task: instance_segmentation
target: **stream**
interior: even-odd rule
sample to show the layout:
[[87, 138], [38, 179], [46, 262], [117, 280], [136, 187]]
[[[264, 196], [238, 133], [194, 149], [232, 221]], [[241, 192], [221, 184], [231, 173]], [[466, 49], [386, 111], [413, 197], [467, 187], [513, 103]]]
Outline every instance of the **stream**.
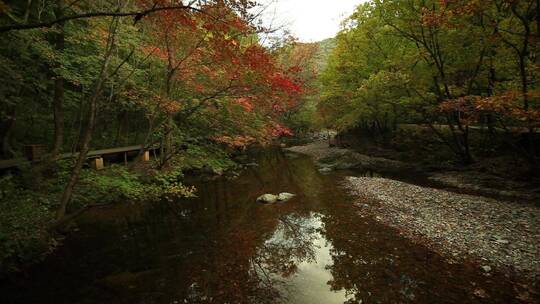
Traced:
[[[278, 149], [271, 149], [252, 157], [258, 166], [247, 168], [238, 178], [230, 180], [223, 178], [205, 182], [194, 182], [198, 190], [198, 197], [174, 202], [146, 203], [124, 203], [90, 211], [78, 221], [78, 231], [70, 235], [59, 249], [41, 263], [3, 283], [0, 298], [1, 303], [289, 303], [486, 303], [515, 303], [511, 281], [496, 273], [489, 275], [482, 273], [478, 265], [451, 263], [424, 247], [400, 236], [398, 232], [380, 224], [368, 217], [359, 217], [354, 199], [339, 185], [346, 173], [320, 174], [310, 157], [283, 152]], [[266, 205], [254, 202], [260, 194], [287, 192], [298, 194], [288, 202]], [[483, 299], [474, 293], [479, 289], [489, 291], [491, 298]]]

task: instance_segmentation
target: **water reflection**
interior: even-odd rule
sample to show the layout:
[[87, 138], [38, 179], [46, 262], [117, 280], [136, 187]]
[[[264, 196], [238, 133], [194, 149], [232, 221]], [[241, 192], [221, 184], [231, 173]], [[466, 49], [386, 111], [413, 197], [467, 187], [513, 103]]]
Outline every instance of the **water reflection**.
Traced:
[[[488, 302], [511, 303], [514, 299], [514, 293], [507, 279], [496, 276], [485, 277], [474, 266], [449, 264], [425, 248], [401, 238], [397, 232], [379, 225], [371, 219], [359, 217], [350, 197], [339, 187], [340, 174], [321, 175], [309, 158], [297, 156], [289, 160], [279, 151], [270, 151], [257, 155], [258, 167], [247, 170], [236, 180], [220, 180], [199, 184], [198, 198], [172, 203], [121, 205], [91, 212], [79, 224], [80, 232], [73, 235], [57, 253], [26, 273], [1, 283], [0, 303], [302, 303], [464, 303], [479, 302], [471, 293], [476, 288], [483, 288], [489, 295]], [[286, 203], [267, 205], [255, 204], [255, 199], [262, 193], [292, 192], [298, 195]]]
[[[300, 224], [300, 229], [294, 230], [293, 234], [296, 239], [303, 239], [304, 241], [298, 244], [302, 247], [295, 251], [299, 253], [291, 257], [294, 264], [294, 271], [289, 274], [283, 288], [281, 290], [281, 300], [286, 302], [295, 303], [343, 303], [347, 298], [346, 290], [330, 290], [328, 284], [332, 279], [332, 275], [327, 269], [331, 266], [333, 262], [331, 254], [332, 246], [325, 238], [322, 233], [323, 221], [322, 223], [323, 214], [312, 213], [307, 217], [299, 218], [295, 218], [296, 222]], [[278, 227], [273, 238], [268, 241], [277, 243], [277, 247], [287, 247], [290, 237], [284, 236]], [[286, 222], [285, 227], [292, 228]]]

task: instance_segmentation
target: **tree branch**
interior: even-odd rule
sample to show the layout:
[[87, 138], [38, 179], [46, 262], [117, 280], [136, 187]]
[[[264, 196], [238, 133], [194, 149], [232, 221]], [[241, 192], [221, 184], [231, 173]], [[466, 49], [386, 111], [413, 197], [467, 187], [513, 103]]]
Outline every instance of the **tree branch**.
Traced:
[[85, 19], [97, 17], [134, 17], [138, 20], [149, 14], [161, 11], [170, 10], [187, 10], [201, 12], [203, 11], [193, 6], [185, 5], [178, 5], [180, 6], [175, 6], [153, 7], [142, 11], [120, 12], [110, 11], [92, 12], [67, 16], [49, 21], [26, 24], [16, 24], [0, 26], [0, 33], [15, 30], [20, 30], [40, 28], [49, 28], [56, 24], [72, 20]]

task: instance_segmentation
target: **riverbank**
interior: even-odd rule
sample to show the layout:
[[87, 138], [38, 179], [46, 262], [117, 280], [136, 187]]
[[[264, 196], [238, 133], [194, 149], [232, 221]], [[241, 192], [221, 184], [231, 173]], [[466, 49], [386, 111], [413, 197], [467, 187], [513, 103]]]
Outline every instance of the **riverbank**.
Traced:
[[426, 244], [432, 249], [455, 261], [470, 259], [476, 260], [487, 274], [491, 267], [514, 270], [532, 279], [540, 275], [540, 209], [532, 204], [524, 204], [450, 192], [442, 190], [417, 186], [394, 180], [385, 178], [347, 177], [343, 185], [359, 198], [357, 202], [362, 216], [371, 215], [378, 221], [397, 229], [406, 237]]
[[0, 277], [22, 271], [39, 262], [61, 247], [66, 236], [77, 230], [75, 219], [88, 210], [114, 204], [134, 204], [150, 201], [170, 201], [195, 195], [196, 188], [185, 186], [184, 181], [189, 178], [210, 178], [230, 174], [234, 176], [236, 169], [240, 167], [226, 150], [218, 146], [191, 146], [181, 155], [171, 160], [169, 165], [162, 168], [156, 159], [143, 163], [136, 163], [126, 166], [109, 162], [103, 170], [94, 170], [86, 167], [82, 170], [71, 201], [69, 213], [77, 215], [60, 227], [55, 227], [58, 204], [68, 180], [72, 165], [72, 159], [60, 160], [56, 163], [50, 164], [48, 170], [40, 170], [35, 166], [22, 167], [19, 171], [10, 172], [0, 175]]
[[[493, 187], [483, 184], [485, 175], [479, 173], [477, 177], [466, 172], [445, 171], [431, 172], [416, 172], [413, 165], [394, 160], [364, 155], [349, 149], [330, 147], [326, 141], [318, 141], [302, 146], [289, 147], [288, 151], [310, 155], [318, 163], [319, 171], [326, 172], [342, 169], [364, 169], [379, 172], [409, 172], [406, 180], [410, 182], [416, 173], [425, 174], [423, 181], [428, 183], [420, 186], [392, 179], [379, 177], [347, 177], [342, 184], [349, 192], [357, 197], [360, 217], [370, 217], [383, 224], [396, 229], [405, 237], [428, 247], [454, 263], [466, 262], [476, 264], [478, 269], [488, 276], [495, 272], [517, 277], [519, 281], [528, 282], [520, 291], [521, 300], [528, 303], [529, 294], [537, 294], [539, 286], [536, 285], [540, 276], [540, 209], [535, 192], [521, 192], [513, 189], [520, 189], [521, 185], [516, 182], [505, 181], [508, 188], [502, 187], [499, 180], [493, 183]], [[492, 195], [491, 199], [482, 195]], [[464, 189], [469, 194], [461, 193]]]
[[363, 154], [350, 149], [337, 147], [330, 147], [327, 141], [320, 140], [305, 145], [289, 147], [285, 150], [310, 156], [317, 162], [320, 172], [329, 172], [334, 170], [351, 169], [356, 169], [386, 173], [392, 176], [398, 175], [407, 181], [416, 180], [421, 176], [424, 184], [454, 191], [481, 195], [515, 201], [540, 201], [540, 195], [531, 184], [523, 181], [510, 180], [478, 170], [473, 167], [466, 169], [450, 168], [444, 168], [431, 169], [416, 163], [406, 162], [394, 159]]

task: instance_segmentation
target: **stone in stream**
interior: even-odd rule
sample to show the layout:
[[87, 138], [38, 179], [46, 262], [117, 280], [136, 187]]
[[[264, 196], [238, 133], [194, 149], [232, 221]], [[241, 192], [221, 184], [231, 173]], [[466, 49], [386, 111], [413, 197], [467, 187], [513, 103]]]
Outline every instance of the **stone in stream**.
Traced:
[[330, 167], [323, 167], [317, 170], [322, 173], [327, 173], [332, 172], [332, 168]]
[[257, 202], [268, 203], [274, 203], [278, 200], [278, 196], [271, 194], [263, 194], [257, 198]]
[[295, 196], [295, 194], [285, 192], [278, 194], [277, 200], [281, 201], [285, 201], [289, 200]]
[[268, 203], [274, 203], [278, 201], [284, 202], [289, 200], [295, 196], [295, 195], [291, 193], [283, 192], [278, 195], [270, 194], [264, 194], [260, 196], [257, 198], [257, 202]]

